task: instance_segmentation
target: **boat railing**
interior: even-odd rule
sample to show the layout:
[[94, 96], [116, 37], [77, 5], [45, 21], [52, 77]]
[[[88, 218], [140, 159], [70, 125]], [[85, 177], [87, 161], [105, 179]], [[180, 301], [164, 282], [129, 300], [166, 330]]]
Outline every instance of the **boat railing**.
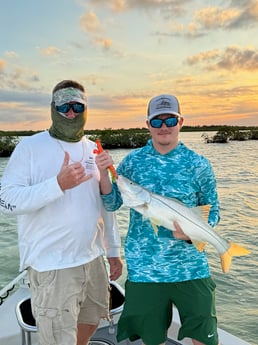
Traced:
[[21, 286], [28, 287], [27, 272], [26, 270], [21, 273], [9, 283], [3, 288], [0, 291], [0, 305], [2, 305], [4, 301], [10, 294], [18, 283], [20, 287]]

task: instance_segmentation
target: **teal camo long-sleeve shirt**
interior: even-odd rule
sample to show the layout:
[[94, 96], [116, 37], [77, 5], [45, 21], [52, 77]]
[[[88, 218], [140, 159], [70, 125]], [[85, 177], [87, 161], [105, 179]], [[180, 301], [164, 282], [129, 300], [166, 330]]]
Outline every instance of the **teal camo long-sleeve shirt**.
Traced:
[[[154, 148], [150, 139], [146, 146], [132, 151], [123, 159], [117, 170], [118, 174], [122, 175], [156, 194], [177, 199], [189, 207], [195, 207], [201, 205], [211, 205], [208, 221], [212, 227], [219, 222], [219, 204], [214, 173], [208, 160], [204, 157], [187, 148], [183, 143], [179, 142], [176, 148], [164, 155], [159, 154]], [[125, 243], [125, 254], [129, 281], [138, 282], [177, 282], [208, 277], [210, 275], [206, 252], [199, 252], [193, 245], [181, 240], [174, 238], [172, 231], [160, 226], [156, 236], [150, 221], [134, 210], [130, 208], [130, 221]], [[122, 205], [122, 199], [116, 183], [113, 183], [112, 193], [102, 196], [105, 208], [109, 211], [114, 211]]]

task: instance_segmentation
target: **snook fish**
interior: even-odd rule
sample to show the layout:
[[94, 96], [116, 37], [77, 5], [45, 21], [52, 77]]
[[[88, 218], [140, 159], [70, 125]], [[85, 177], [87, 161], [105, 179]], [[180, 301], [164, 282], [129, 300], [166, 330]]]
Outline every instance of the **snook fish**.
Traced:
[[156, 232], [157, 226], [163, 226], [172, 231], [175, 231], [174, 222], [177, 222], [184, 232], [191, 240], [193, 244], [199, 251], [203, 251], [205, 244], [209, 243], [215, 248], [219, 255], [221, 260], [221, 266], [224, 273], [229, 271], [233, 255], [234, 256], [240, 256], [249, 254], [250, 251], [233, 242], [229, 242], [217, 234], [209, 224], [205, 221], [200, 213], [200, 207], [190, 208], [186, 206], [182, 203], [175, 199], [169, 198], [152, 193], [146, 189], [124, 177], [119, 175], [116, 181], [122, 197], [124, 205], [127, 207], [132, 208], [144, 216], [145, 218], [149, 218]]

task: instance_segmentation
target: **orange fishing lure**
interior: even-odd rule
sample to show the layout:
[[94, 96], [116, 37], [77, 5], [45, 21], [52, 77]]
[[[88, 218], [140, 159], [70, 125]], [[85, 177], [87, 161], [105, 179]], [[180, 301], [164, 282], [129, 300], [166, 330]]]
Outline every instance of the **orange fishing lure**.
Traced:
[[[118, 175], [113, 165], [109, 166], [108, 168], [111, 174], [113, 182], [114, 181], [118, 178]], [[96, 148], [93, 152], [97, 154], [98, 154], [104, 151], [100, 141], [98, 138], [96, 141], [97, 149]]]

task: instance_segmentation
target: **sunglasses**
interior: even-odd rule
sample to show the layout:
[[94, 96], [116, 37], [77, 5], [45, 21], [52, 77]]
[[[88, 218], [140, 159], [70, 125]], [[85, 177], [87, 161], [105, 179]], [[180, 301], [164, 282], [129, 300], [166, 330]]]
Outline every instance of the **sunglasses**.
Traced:
[[75, 103], [71, 104], [69, 103], [65, 103], [59, 106], [56, 106], [56, 110], [59, 112], [63, 113], [67, 113], [72, 107], [73, 112], [76, 113], [82, 113], [84, 110], [85, 109], [85, 105], [80, 103]]
[[173, 127], [177, 125], [179, 120], [179, 117], [170, 117], [165, 119], [154, 118], [150, 120], [150, 123], [151, 127], [156, 128], [161, 128], [164, 122], [167, 127]]

